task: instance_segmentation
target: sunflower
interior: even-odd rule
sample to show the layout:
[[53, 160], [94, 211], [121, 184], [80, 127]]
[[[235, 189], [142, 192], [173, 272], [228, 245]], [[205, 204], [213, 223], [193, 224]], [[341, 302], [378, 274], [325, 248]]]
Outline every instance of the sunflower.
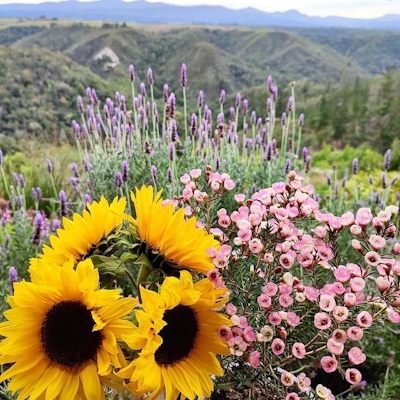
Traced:
[[205, 251], [212, 247], [218, 247], [219, 243], [212, 234], [208, 234], [204, 229], [196, 227], [197, 221], [195, 217], [185, 220], [183, 207], [175, 212], [173, 204], [162, 206], [161, 191], [154, 196], [152, 187], [143, 186], [140, 190], [136, 188], [136, 195], [131, 191], [131, 198], [135, 207], [136, 219], [130, 218], [130, 222], [134, 225], [137, 235], [142, 242], [140, 247], [155, 268], [160, 268], [168, 275], [172, 275], [176, 269], [189, 269], [201, 272], [205, 274], [214, 267], [212, 260]]
[[20, 282], [14, 284], [14, 295], [9, 297], [10, 310], [3, 312], [8, 321], [0, 324], [0, 334], [6, 338], [0, 343], [0, 364], [14, 364], [0, 376], [0, 382], [11, 378], [8, 388], [13, 394], [20, 389], [18, 399], [65, 400], [95, 400], [106, 399], [100, 381], [107, 382], [114, 378], [112, 371], [113, 367], [120, 368], [127, 365], [117, 340], [130, 332], [136, 326], [123, 318], [129, 314], [136, 303], [136, 298], [122, 298], [119, 290], [98, 289], [99, 281], [99, 274], [89, 259], [79, 263], [75, 270], [73, 259], [61, 266], [42, 263], [41, 267], [32, 271], [32, 282]]
[[230, 320], [225, 316], [215, 311], [228, 301], [227, 288], [215, 289], [213, 283], [206, 279], [193, 284], [192, 277], [188, 271], [180, 271], [180, 279], [173, 277], [166, 277], [158, 293], [140, 287], [143, 310], [136, 310], [135, 314], [139, 325], [132, 334], [122, 336], [124, 341], [134, 350], [141, 350], [138, 357], [118, 373], [121, 378], [129, 380], [127, 387], [134, 395], [143, 395], [150, 392], [148, 399], [155, 399], [165, 388], [167, 400], [176, 400], [180, 392], [189, 399], [209, 397], [213, 389], [213, 382], [209, 375], [223, 376], [223, 371], [215, 354], [230, 355], [229, 348], [218, 338], [217, 331], [223, 325], [231, 325]]
[[[115, 229], [122, 225], [124, 212], [126, 205], [126, 198], [115, 198], [110, 205], [103, 196], [99, 202], [95, 201], [87, 205], [87, 209], [83, 210], [83, 215], [75, 213], [71, 220], [63, 217], [63, 223], [64, 229], [57, 229], [57, 236], [54, 235], [50, 236], [50, 240], [51, 246], [43, 245], [43, 254], [39, 254], [39, 259], [45, 262], [60, 265], [69, 260], [71, 256], [78, 262], [83, 259], [105, 238]], [[31, 266], [35, 266], [39, 260], [37, 259], [31, 259]]]

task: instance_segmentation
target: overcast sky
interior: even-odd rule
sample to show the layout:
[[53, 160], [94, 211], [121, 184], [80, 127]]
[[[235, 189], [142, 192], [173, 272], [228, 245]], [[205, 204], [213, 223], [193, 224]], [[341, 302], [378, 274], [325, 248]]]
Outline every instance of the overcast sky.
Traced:
[[[285, 11], [295, 9], [305, 14], [315, 16], [325, 16], [332, 15], [355, 18], [372, 18], [379, 17], [386, 14], [400, 14], [400, 0], [278, 0], [280, 1], [273, 0], [160, 0], [166, 3], [185, 5], [221, 5], [236, 9], [248, 7], [254, 7], [267, 12]], [[17, 3], [29, 3], [31, 4], [44, 2], [42, 0], [0, 0], [0, 4]], [[158, 2], [159, 0], [146, 0], [152, 2]], [[58, 0], [47, 0], [50, 1], [60, 1]]]

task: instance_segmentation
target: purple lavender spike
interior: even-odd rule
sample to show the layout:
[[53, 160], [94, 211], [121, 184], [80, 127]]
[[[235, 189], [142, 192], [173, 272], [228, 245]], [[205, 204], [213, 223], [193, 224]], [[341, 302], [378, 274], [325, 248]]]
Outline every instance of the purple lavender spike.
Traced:
[[63, 191], [65, 190], [61, 190], [59, 193], [60, 209], [60, 213], [61, 217], [63, 217], [67, 216], [68, 212], [67, 201], [67, 197], [65, 192]]
[[169, 167], [167, 170], [167, 179], [169, 183], [172, 183], [173, 178], [172, 173], [172, 169]]
[[149, 68], [147, 74], [148, 81], [149, 85], [154, 85], [154, 79], [153, 72], [151, 68]]
[[332, 181], [331, 180], [331, 176], [329, 174], [327, 175], [326, 176], [327, 180], [327, 184], [330, 188]]
[[285, 174], [287, 175], [291, 170], [291, 160], [289, 159], [287, 159], [285, 165]]
[[119, 107], [120, 103], [121, 96], [119, 91], [116, 91], [115, 96], [115, 100], [118, 107]]
[[26, 185], [25, 181], [24, 176], [23, 174], [19, 174], [19, 184], [21, 188], [25, 188], [26, 186]]
[[305, 118], [303, 113], [301, 114], [300, 114], [298, 122], [299, 127], [302, 128], [304, 125], [304, 120]]
[[226, 97], [226, 95], [225, 90], [221, 90], [220, 97], [220, 104], [222, 104], [223, 105], [225, 101]]
[[81, 115], [84, 111], [83, 100], [81, 96], [78, 96], [77, 99], [77, 103], [78, 111]]
[[136, 78], [135, 75], [134, 65], [131, 64], [129, 67], [129, 75], [131, 82], [134, 82]]
[[276, 103], [278, 99], [278, 94], [279, 92], [277, 87], [275, 86], [274, 85], [272, 96], [273, 102]]
[[231, 107], [230, 110], [230, 115], [231, 121], [235, 121], [236, 119], [236, 113], [234, 107]]
[[169, 145], [169, 160], [172, 162], [174, 159], [174, 144], [172, 141]]
[[181, 70], [181, 81], [180, 79], [181, 85], [182, 87], [186, 87], [188, 82], [187, 79], [187, 68], [185, 63], [182, 63]]
[[169, 95], [169, 88], [168, 84], [165, 84], [163, 88], [163, 98], [165, 103], [169, 102], [168, 101]]
[[305, 171], [307, 174], [310, 170], [311, 164], [311, 156], [309, 155], [307, 155], [305, 162]]
[[282, 115], [281, 122], [282, 126], [285, 126], [287, 123], [287, 115], [285, 111]]
[[357, 174], [358, 172], [359, 161], [358, 157], [357, 157], [353, 159], [352, 166], [352, 172], [353, 174]]
[[216, 160], [216, 171], [219, 171], [220, 169], [220, 157], [217, 157]]
[[94, 104], [94, 100], [92, 94], [91, 88], [89, 87], [86, 88], [86, 93], [88, 100], [89, 104], [92, 105]]
[[203, 107], [204, 103], [204, 93], [201, 89], [199, 92], [198, 99], [198, 107], [201, 108]]
[[389, 184], [390, 186], [394, 186], [398, 179], [398, 176], [396, 176], [393, 178], [392, 179]]
[[239, 92], [236, 96], [235, 105], [236, 108], [239, 108], [241, 104], [241, 95]]
[[384, 158], [384, 162], [383, 165], [384, 170], [388, 170], [390, 166], [391, 154], [391, 149], [388, 149], [385, 154]]
[[244, 99], [243, 104], [243, 115], [246, 116], [247, 116], [248, 112], [248, 100], [246, 99]]
[[1, 149], [0, 150], [0, 168], [3, 164], [3, 153]]
[[172, 120], [171, 125], [171, 141], [173, 142], [177, 142], [179, 138], [178, 133], [176, 120]]
[[373, 185], [373, 178], [370, 174], [369, 176], [369, 184], [372, 185]]
[[191, 117], [191, 133], [193, 136], [196, 135], [197, 131], [197, 117], [195, 113], [193, 113]]
[[290, 114], [293, 110], [293, 97], [291, 97], [293, 96], [289, 97], [288, 102], [287, 109]]
[[91, 90], [91, 94], [93, 99], [93, 104], [95, 105], [99, 105], [100, 103], [100, 101], [96, 91], [93, 87]]
[[142, 93], [143, 98], [147, 97], [147, 94], [146, 87], [144, 82], [143, 81], [140, 85], [141, 95]]
[[122, 112], [126, 112], [127, 109], [126, 104], [126, 99], [124, 95], [121, 95], [120, 100], [120, 109]]
[[243, 134], [246, 135], [247, 135], [248, 129], [248, 125], [246, 122], [243, 127]]
[[306, 158], [308, 155], [308, 149], [307, 147], [303, 147], [302, 152], [303, 160], [304, 164], [306, 162]]
[[347, 175], [343, 175], [345, 176], [342, 178], [342, 188], [345, 188], [347, 181], [348, 178]]
[[212, 110], [210, 109], [208, 109], [205, 115], [207, 123], [210, 124], [212, 123]]
[[172, 120], [175, 116], [176, 104], [176, 98], [174, 93], [171, 93], [169, 97], [168, 103], [170, 110], [170, 118], [172, 118]]
[[72, 163], [70, 167], [71, 167], [71, 170], [76, 178], [79, 178], [79, 173], [78, 168], [76, 163], [74, 163], [76, 162]]
[[146, 106], [146, 118], [150, 118], [151, 114], [151, 105], [150, 101], [147, 101]]
[[251, 124], [254, 125], [255, 125], [257, 121], [256, 113], [257, 112], [253, 111], [251, 113]]
[[53, 167], [51, 162], [50, 159], [48, 159], [46, 160], [47, 170], [49, 174], [51, 174], [53, 170]]
[[128, 164], [126, 160], [123, 160], [122, 163], [122, 180], [124, 183], [128, 181], [129, 177], [129, 168]]
[[224, 118], [225, 118], [223, 113], [219, 113], [217, 117], [217, 123], [219, 124], [223, 124], [224, 122]]
[[18, 282], [18, 274], [16, 269], [14, 268], [16, 267], [11, 266], [9, 270], [9, 274], [10, 282], [12, 290], [13, 293], [14, 291], [14, 283]]
[[266, 156], [266, 160], [269, 161], [271, 160], [274, 152], [274, 148], [273, 143], [274, 142], [270, 141], [267, 146]]
[[387, 188], [387, 175], [385, 171], [383, 171], [381, 176], [382, 188], [385, 189]]
[[84, 196], [84, 200], [85, 204], [89, 203], [90, 204], [92, 202], [91, 197], [87, 192]]
[[268, 114], [270, 114], [272, 110], [272, 102], [271, 98], [268, 98], [266, 104], [266, 109]]
[[42, 230], [44, 224], [44, 220], [42, 215], [40, 214], [42, 213], [37, 213], [35, 219], [34, 227], [35, 225], [35, 227], [33, 236], [31, 240], [32, 244], [37, 245], [41, 244], [40, 243]]
[[274, 90], [273, 81], [272, 76], [268, 76], [267, 81], [267, 86], [270, 93], [273, 94]]
[[117, 188], [121, 188], [123, 182], [122, 181], [122, 175], [120, 171], [117, 171], [115, 174], [115, 185]]

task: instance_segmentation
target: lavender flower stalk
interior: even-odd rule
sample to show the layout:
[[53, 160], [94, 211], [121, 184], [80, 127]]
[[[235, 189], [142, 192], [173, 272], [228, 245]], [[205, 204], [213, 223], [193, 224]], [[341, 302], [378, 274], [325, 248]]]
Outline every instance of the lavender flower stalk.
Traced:
[[18, 282], [18, 274], [16, 269], [14, 268], [16, 267], [11, 266], [9, 270], [9, 275], [11, 288], [13, 293], [14, 293], [14, 283]]
[[385, 154], [384, 159], [383, 167], [386, 171], [388, 170], [390, 166], [391, 154], [391, 149], [388, 149]]
[[34, 233], [31, 241], [32, 243], [33, 244], [37, 246], [39, 245], [41, 241], [41, 237], [42, 229], [44, 224], [44, 220], [43, 217], [40, 212], [38, 214], [37, 212], [35, 219], [35, 224], [34, 222], [35, 228]]
[[61, 217], [64, 217], [68, 215], [67, 197], [65, 192], [63, 191], [65, 190], [61, 190], [59, 193], [60, 209], [60, 213]]
[[184, 111], [184, 117], [185, 137], [186, 141], [188, 138], [188, 130], [187, 111], [186, 91], [187, 83], [188, 83], [187, 78], [187, 71], [186, 64], [182, 62], [181, 71], [181, 84], [183, 91]]
[[353, 174], [357, 174], [358, 172], [359, 164], [359, 160], [357, 157], [353, 159], [352, 166], [352, 172]]

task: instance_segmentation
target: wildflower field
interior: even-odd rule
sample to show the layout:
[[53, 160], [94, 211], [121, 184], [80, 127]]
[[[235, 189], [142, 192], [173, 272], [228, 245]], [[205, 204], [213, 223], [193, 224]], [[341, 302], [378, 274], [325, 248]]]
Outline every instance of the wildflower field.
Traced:
[[[149, 68], [146, 82], [137, 82], [133, 64], [127, 70], [132, 90], [104, 99], [99, 97], [93, 87], [77, 98], [77, 112], [71, 126], [76, 146], [66, 171], [63, 150], [39, 161], [44, 187], [30, 184], [11, 156], [0, 153], [0, 309], [3, 313], [0, 327], [1, 399], [81, 400], [116, 399], [303, 399], [400, 399], [400, 369], [396, 352], [400, 352], [400, 296], [399, 187], [396, 172], [390, 171], [392, 152], [389, 148], [374, 171], [362, 170], [369, 152], [356, 153], [345, 168], [337, 167], [346, 151], [339, 153], [326, 147], [316, 155], [319, 163], [332, 163], [329, 176], [314, 166], [314, 155], [302, 143], [303, 128], [308, 119], [296, 105], [296, 84], [292, 81], [284, 109], [278, 109], [279, 90], [270, 76], [264, 87], [262, 116], [252, 110], [261, 107], [238, 94], [231, 105], [222, 87], [217, 109], [209, 108], [203, 91], [199, 91], [195, 110], [188, 106], [188, 70], [181, 64], [182, 101], [164, 84], [162, 103], [155, 101], [153, 72]], [[68, 184], [58, 177], [68, 176]]]

